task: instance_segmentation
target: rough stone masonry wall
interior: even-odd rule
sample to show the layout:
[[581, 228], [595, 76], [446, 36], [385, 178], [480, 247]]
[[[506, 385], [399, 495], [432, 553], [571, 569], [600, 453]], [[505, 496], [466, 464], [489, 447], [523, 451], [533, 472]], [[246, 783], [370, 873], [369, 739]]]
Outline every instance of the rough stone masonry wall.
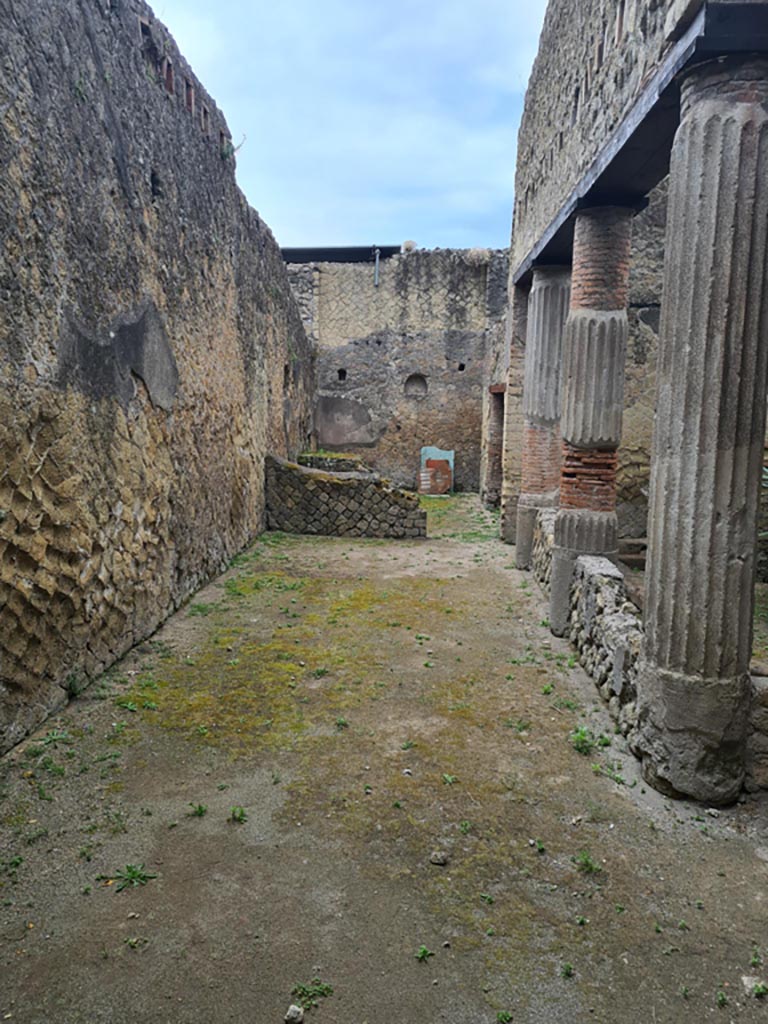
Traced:
[[234, 153], [224, 119], [149, 8], [137, 0], [0, 0], [0, 433], [0, 751], [7, 749], [83, 684], [147, 634], [263, 527], [264, 452], [292, 453], [307, 441], [312, 357], [277, 244], [234, 184]]
[[479, 489], [482, 424], [482, 391], [486, 371], [486, 332], [503, 319], [506, 306], [507, 253], [482, 250], [436, 250], [412, 252], [381, 261], [377, 285], [373, 263], [328, 263], [291, 265], [289, 269], [307, 330], [318, 342], [318, 396], [314, 423], [318, 443], [324, 448], [362, 451], [367, 462], [399, 485], [413, 487], [417, 481], [421, 446], [430, 445], [456, 450], [455, 483], [457, 490]]
[[519, 136], [511, 265], [516, 268], [556, 215], [558, 209], [597, 156], [672, 43], [675, 25], [703, 2], [695, 0], [550, 0], [528, 89]]
[[[633, 733], [637, 722], [636, 685], [637, 665], [643, 638], [642, 613], [629, 598], [622, 570], [604, 557], [582, 556], [576, 560], [571, 595], [569, 639], [578, 652], [580, 663], [593, 679], [611, 715], [632, 748], [634, 740]], [[746, 788], [751, 791], [768, 788], [768, 679], [753, 676], [753, 697], [746, 753]], [[546, 509], [539, 512], [534, 538], [533, 572], [548, 592], [552, 550], [554, 543], [554, 511]]]
[[267, 457], [267, 519], [270, 528], [295, 533], [354, 537], [407, 538], [426, 537], [426, 513], [420, 509], [418, 495], [395, 488], [374, 473], [331, 473], [304, 467], [278, 458]]
[[648, 497], [651, 452], [656, 391], [656, 366], [661, 303], [667, 204], [667, 184], [666, 179], [650, 194], [648, 208], [636, 216], [633, 222], [629, 287], [627, 352], [625, 370], [622, 437], [618, 453], [617, 489], [617, 515], [619, 522], [619, 535], [623, 537], [645, 537], [647, 530]]

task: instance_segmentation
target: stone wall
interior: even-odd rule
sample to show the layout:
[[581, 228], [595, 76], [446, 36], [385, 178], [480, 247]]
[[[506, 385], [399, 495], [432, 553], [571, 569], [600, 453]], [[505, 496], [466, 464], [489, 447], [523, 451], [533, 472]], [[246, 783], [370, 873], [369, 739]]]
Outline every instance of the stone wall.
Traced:
[[481, 452], [480, 467], [480, 498], [487, 507], [496, 508], [501, 505], [503, 478], [504, 425], [510, 349], [508, 342], [507, 318], [506, 314], [496, 323], [488, 328], [486, 342], [486, 363], [482, 392]]
[[0, 750], [6, 749], [159, 623], [263, 527], [265, 450], [292, 454], [307, 442], [313, 359], [277, 244], [235, 185], [234, 153], [225, 120], [148, 7], [137, 0], [50, 0], [46, 3], [3, 0], [0, 142], [0, 309]]
[[506, 307], [507, 253], [482, 250], [416, 251], [382, 260], [376, 280], [374, 263], [319, 263], [288, 266], [307, 329], [318, 345], [318, 393], [314, 422], [317, 441], [324, 448], [364, 451], [366, 462], [401, 486], [416, 486], [422, 446], [431, 445], [456, 451], [455, 486], [460, 490], [479, 490], [482, 422], [482, 393], [486, 371], [487, 332], [503, 319]]
[[554, 547], [554, 527], [557, 510], [548, 508], [538, 511], [534, 533], [532, 556], [532, 570], [535, 577], [548, 593], [551, 579], [552, 555]]
[[505, 347], [507, 354], [507, 372], [505, 396], [502, 461], [503, 473], [501, 499], [501, 536], [505, 543], [514, 544], [516, 540], [517, 507], [520, 493], [522, 473], [522, 452], [524, 428], [523, 405], [523, 390], [528, 304], [528, 289], [510, 285], [508, 311], [505, 334]]
[[268, 457], [266, 473], [267, 485], [267, 520], [269, 528], [294, 533], [356, 537], [413, 538], [426, 536], [426, 513], [420, 509], [418, 495], [394, 487], [374, 473], [332, 473], [304, 467], [275, 457]]
[[666, 180], [650, 194], [648, 207], [633, 220], [628, 315], [629, 326], [625, 372], [622, 438], [618, 454], [617, 493], [617, 511], [620, 537], [645, 537], [647, 530], [648, 497], [651, 452], [656, 392], [656, 365], [661, 304], [667, 200], [667, 185]]
[[[629, 597], [623, 572], [609, 560], [603, 557], [583, 556], [576, 560], [570, 598], [569, 640], [578, 652], [580, 664], [593, 679], [612, 717], [633, 750], [635, 727], [637, 723], [636, 690], [637, 667], [643, 640], [642, 613]], [[768, 679], [752, 676], [753, 693], [746, 752], [746, 788], [750, 791], [768, 788]], [[539, 511], [534, 535], [533, 572], [548, 594], [554, 536], [554, 510]]]
[[576, 560], [571, 595], [570, 640], [579, 653], [580, 664], [593, 679], [614, 720], [626, 737], [634, 727], [637, 720], [635, 680], [643, 635], [642, 622], [639, 610], [628, 598], [623, 574], [608, 558], [583, 556]]
[[704, 3], [699, 0], [550, 0], [528, 89], [519, 137], [515, 194], [514, 227], [511, 262], [515, 269], [534, 245], [636, 99], [651, 74], [673, 42], [676, 26]]

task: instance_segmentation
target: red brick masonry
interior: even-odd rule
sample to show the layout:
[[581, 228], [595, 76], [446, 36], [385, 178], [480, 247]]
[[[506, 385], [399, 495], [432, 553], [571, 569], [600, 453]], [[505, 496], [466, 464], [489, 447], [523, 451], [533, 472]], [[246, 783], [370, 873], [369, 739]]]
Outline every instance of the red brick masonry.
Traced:
[[632, 211], [625, 208], [598, 208], [581, 212], [576, 221], [571, 290], [571, 310], [589, 309], [597, 311], [609, 311], [627, 308], [628, 298]]
[[560, 484], [560, 509], [586, 509], [599, 512], [614, 512], [616, 505], [617, 450], [578, 449], [567, 442], [563, 442]]
[[536, 495], [547, 494], [556, 491], [560, 483], [560, 464], [561, 442], [558, 425], [539, 425], [526, 423], [524, 430], [524, 440], [522, 454], [522, 474], [521, 493]]

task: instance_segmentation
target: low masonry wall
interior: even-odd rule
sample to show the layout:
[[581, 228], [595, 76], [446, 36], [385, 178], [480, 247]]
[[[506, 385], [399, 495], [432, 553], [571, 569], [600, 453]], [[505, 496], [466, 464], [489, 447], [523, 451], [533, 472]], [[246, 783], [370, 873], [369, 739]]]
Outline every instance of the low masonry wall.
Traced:
[[552, 554], [554, 546], [554, 526], [556, 514], [556, 509], [545, 509], [538, 513], [534, 533], [532, 560], [532, 568], [534, 575], [544, 588], [549, 592], [551, 573]]
[[629, 736], [637, 721], [635, 679], [643, 634], [642, 620], [638, 609], [627, 597], [623, 574], [608, 558], [584, 556], [577, 559], [571, 593], [570, 640], [579, 652], [581, 664], [594, 680], [612, 716], [625, 736]]
[[[623, 572], [605, 557], [583, 556], [576, 560], [571, 595], [570, 640], [579, 653], [580, 664], [593, 679], [615, 722], [633, 750], [633, 734], [637, 721], [635, 681], [643, 636], [642, 613], [629, 598]], [[751, 792], [768, 788], [768, 678], [753, 677], [753, 700], [747, 746], [745, 788]], [[547, 509], [539, 512], [534, 535], [533, 572], [545, 591], [549, 590], [556, 510]]]
[[321, 470], [334, 474], [351, 472], [362, 473], [371, 473], [372, 471], [360, 458], [353, 455], [322, 454], [309, 452], [300, 454], [297, 461], [303, 467]]
[[341, 536], [389, 538], [413, 538], [426, 537], [426, 513], [420, 509], [418, 495], [395, 488], [374, 473], [332, 473], [300, 466], [276, 457], [267, 457], [266, 464], [267, 521], [269, 528], [295, 533]]

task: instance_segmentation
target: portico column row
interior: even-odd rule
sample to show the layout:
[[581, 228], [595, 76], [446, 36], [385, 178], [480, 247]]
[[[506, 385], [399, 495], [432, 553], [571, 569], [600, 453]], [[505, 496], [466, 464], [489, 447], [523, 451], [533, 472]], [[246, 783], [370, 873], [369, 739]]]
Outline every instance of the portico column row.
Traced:
[[539, 508], [557, 507], [560, 479], [560, 384], [563, 332], [569, 304], [570, 286], [570, 267], [534, 267], [528, 307], [523, 396], [524, 431], [523, 435], [521, 489], [517, 510], [516, 562], [517, 568], [526, 569], [531, 565], [535, 522]]
[[627, 308], [632, 216], [635, 208], [613, 206], [585, 209], [576, 214], [570, 307], [565, 329], [562, 376], [563, 397], [561, 427], [563, 440], [558, 513], [555, 522], [551, 585], [550, 628], [555, 635], [563, 635], [567, 629], [570, 607], [570, 592], [575, 558], [582, 554], [598, 554], [616, 558], [618, 545], [616, 494], [617, 452], [621, 436], [625, 363], [628, 329]]
[[743, 781], [746, 730], [751, 697], [749, 666], [752, 643], [753, 588], [759, 493], [764, 438], [768, 335], [768, 59], [741, 57], [702, 65], [689, 72], [682, 85], [682, 119], [672, 151], [649, 515], [649, 562], [646, 576], [645, 639], [638, 679], [639, 740], [645, 777], [658, 788], [719, 804], [736, 798]]

